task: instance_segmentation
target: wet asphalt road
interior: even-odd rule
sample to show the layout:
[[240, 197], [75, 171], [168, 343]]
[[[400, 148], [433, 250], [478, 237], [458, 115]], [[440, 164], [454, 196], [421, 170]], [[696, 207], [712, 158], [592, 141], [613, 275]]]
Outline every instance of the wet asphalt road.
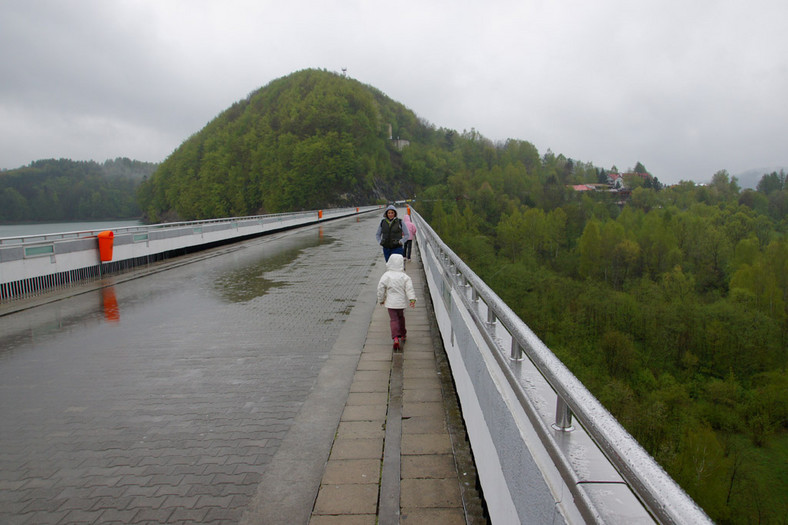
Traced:
[[363, 284], [371, 277], [382, 257], [373, 237], [380, 215], [331, 221], [295, 232], [285, 232], [196, 255], [191, 263], [6, 316], [0, 317], [0, 523], [237, 523], [256, 491], [260, 479], [313, 386], [345, 319], [354, 307]]

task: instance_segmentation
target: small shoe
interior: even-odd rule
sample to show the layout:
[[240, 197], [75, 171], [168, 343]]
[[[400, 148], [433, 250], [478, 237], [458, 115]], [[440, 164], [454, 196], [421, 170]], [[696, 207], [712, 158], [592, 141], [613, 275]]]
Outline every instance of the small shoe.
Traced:
[[400, 349], [400, 339], [395, 337], [393, 340], [393, 350], [396, 351]]

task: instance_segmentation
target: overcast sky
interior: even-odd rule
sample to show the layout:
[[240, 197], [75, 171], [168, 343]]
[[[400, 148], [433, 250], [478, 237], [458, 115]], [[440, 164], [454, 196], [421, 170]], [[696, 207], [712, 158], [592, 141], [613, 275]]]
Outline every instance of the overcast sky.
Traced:
[[390, 1], [360, 0], [128, 0], [4, 0], [0, 2], [0, 169], [16, 168], [45, 157], [103, 161], [118, 156], [159, 163], [191, 135], [232, 104], [275, 79], [308, 67], [347, 72], [348, 76], [375, 87], [436, 126], [460, 131], [474, 129], [494, 142], [514, 138], [532, 142], [542, 154], [548, 150], [600, 167], [632, 168], [639, 161], [663, 182], [706, 181], [721, 168], [733, 175], [754, 168], [788, 167], [788, 0], [408, 0]]

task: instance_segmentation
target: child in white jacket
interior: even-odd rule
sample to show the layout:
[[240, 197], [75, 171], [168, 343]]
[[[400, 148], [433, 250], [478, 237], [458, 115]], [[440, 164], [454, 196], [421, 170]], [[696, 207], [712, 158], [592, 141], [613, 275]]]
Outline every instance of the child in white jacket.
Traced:
[[411, 278], [404, 271], [404, 260], [402, 255], [396, 253], [391, 255], [386, 264], [387, 270], [382, 276], [377, 286], [377, 296], [378, 302], [386, 307], [389, 313], [391, 334], [393, 341], [393, 349], [397, 351], [406, 338], [406, 331], [404, 309], [408, 303], [411, 308], [415, 308], [416, 297]]

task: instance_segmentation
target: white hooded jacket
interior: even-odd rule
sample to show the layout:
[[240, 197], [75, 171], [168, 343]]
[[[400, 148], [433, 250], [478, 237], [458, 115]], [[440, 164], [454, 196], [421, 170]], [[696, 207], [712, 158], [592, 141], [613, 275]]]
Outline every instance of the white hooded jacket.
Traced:
[[402, 255], [398, 254], [392, 254], [386, 264], [387, 270], [382, 276], [378, 284], [377, 291], [377, 298], [379, 303], [383, 303], [386, 308], [397, 309], [405, 308], [411, 299], [415, 301], [416, 297], [411, 278], [404, 271], [404, 260]]

